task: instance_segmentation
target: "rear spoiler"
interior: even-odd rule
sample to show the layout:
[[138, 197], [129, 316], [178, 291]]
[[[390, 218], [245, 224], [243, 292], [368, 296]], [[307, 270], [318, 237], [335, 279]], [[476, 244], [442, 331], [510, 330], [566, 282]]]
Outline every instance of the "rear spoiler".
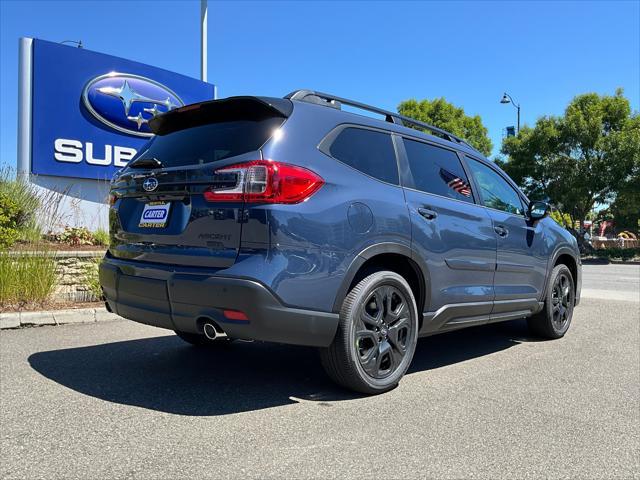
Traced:
[[293, 106], [291, 101], [287, 99], [266, 97], [244, 96], [238, 96], [217, 100], [207, 101], [183, 106], [157, 116], [149, 120], [149, 126], [152, 132], [157, 135], [165, 135], [177, 131], [193, 127], [214, 123], [245, 120], [258, 121], [276, 117], [288, 118], [292, 114]]

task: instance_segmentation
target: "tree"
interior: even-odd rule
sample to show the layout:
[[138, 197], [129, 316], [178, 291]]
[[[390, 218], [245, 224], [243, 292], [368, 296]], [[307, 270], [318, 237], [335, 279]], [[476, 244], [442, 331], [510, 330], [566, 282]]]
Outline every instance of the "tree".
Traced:
[[486, 156], [490, 155], [493, 147], [486, 128], [478, 115], [471, 117], [466, 115], [463, 109], [455, 106], [443, 98], [419, 101], [412, 99], [401, 102], [398, 107], [398, 113], [446, 130], [464, 139], [471, 145]]
[[640, 172], [637, 172], [631, 179], [624, 184], [617, 193], [614, 201], [608, 209], [602, 214], [613, 219], [616, 230], [621, 231], [625, 230], [640, 231]]
[[631, 112], [629, 101], [624, 97], [622, 89], [618, 89], [614, 96], [602, 96], [592, 93], [577, 96], [570, 103], [562, 116], [546, 116], [539, 119], [533, 128], [523, 127], [516, 137], [509, 137], [504, 140], [501, 152], [509, 157], [507, 162], [498, 162], [532, 199], [548, 198], [564, 214], [568, 214], [572, 224], [583, 221], [596, 204], [605, 204], [611, 202], [623, 187], [640, 169], [640, 115]]
[[570, 216], [566, 214], [562, 214], [557, 210], [552, 210], [550, 216], [550, 217], [560, 225], [563, 226], [571, 225], [571, 221]]

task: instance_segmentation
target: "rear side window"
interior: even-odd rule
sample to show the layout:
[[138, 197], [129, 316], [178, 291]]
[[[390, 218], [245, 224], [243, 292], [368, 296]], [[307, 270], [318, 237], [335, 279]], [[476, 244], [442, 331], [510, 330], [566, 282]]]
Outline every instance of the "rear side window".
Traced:
[[383, 181], [397, 185], [399, 182], [396, 158], [391, 136], [385, 133], [364, 129], [350, 127], [343, 130], [334, 141], [329, 150], [331, 156], [352, 167], [366, 174]]
[[196, 126], [172, 132], [165, 135], [157, 135], [143, 148], [137, 158], [155, 158], [161, 162], [163, 167], [194, 165], [214, 162], [259, 149], [271, 136], [275, 130], [283, 123], [284, 117], [273, 117], [254, 121], [250, 120], [243, 120], [213, 123]]
[[473, 203], [470, 184], [457, 154], [452, 151], [420, 142], [407, 139], [403, 139], [409, 165], [416, 189], [421, 191]]

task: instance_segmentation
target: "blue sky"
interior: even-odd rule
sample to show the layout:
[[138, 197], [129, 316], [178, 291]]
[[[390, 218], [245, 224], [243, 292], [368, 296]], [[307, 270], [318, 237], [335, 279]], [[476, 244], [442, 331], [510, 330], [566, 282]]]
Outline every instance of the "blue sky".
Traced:
[[[522, 122], [532, 124], [542, 114], [560, 114], [574, 95], [591, 91], [612, 94], [617, 87], [623, 87], [635, 110], [640, 110], [640, 1], [533, 2], [221, 2], [209, 0], [209, 81], [218, 85], [220, 96], [251, 94], [281, 96], [297, 88], [313, 88], [394, 110], [402, 99], [444, 97], [471, 114], [480, 114], [498, 153], [504, 126], [515, 124], [515, 109], [498, 101], [505, 90], [522, 104]], [[0, 0], [0, 162], [15, 166], [17, 110], [17, 59], [18, 37], [29, 36], [54, 41], [80, 38], [88, 49], [128, 58], [196, 77], [199, 73], [199, 1], [43, 2]]]

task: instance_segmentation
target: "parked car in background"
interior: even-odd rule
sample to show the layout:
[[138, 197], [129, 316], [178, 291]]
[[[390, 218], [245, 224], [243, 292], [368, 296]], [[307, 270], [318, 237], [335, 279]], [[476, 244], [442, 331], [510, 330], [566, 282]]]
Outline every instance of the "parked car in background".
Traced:
[[[190, 344], [213, 347], [240, 338], [319, 347], [326, 372], [339, 384], [362, 393], [379, 393], [393, 388], [408, 369], [419, 337], [482, 324], [525, 318], [534, 334], [551, 339], [565, 336], [580, 298], [581, 266], [576, 240], [548, 216], [548, 204], [529, 201], [508, 176], [460, 138], [448, 132], [387, 111], [323, 93], [301, 90], [282, 98], [234, 97], [181, 107], [149, 121], [155, 136], [112, 182], [110, 215], [111, 245], [100, 267], [100, 279], [109, 309], [128, 319], [172, 330]], [[344, 105], [378, 115], [380, 119], [344, 111]]]

